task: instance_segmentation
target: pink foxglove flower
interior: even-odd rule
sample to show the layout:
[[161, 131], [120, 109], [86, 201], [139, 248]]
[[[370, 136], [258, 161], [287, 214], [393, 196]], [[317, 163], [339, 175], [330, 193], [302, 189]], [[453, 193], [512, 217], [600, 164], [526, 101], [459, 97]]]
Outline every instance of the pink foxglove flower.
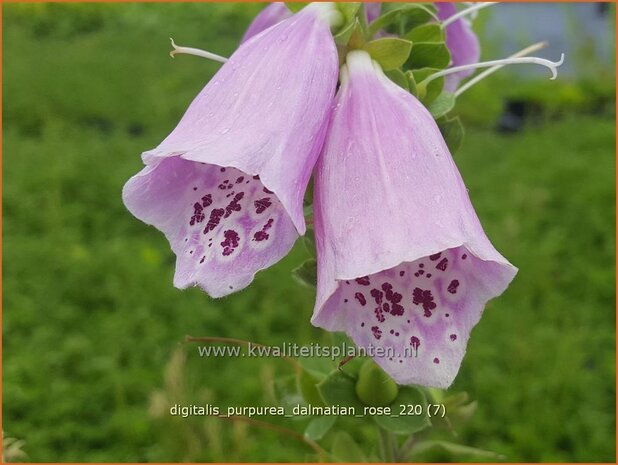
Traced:
[[487, 238], [472, 207], [465, 185], [433, 118], [417, 99], [390, 81], [365, 51], [353, 51], [347, 56], [325, 145], [316, 167], [314, 199], [315, 232], [318, 257], [318, 288], [312, 323], [327, 330], [346, 332], [358, 346], [373, 350], [381, 346], [385, 356], [376, 352], [375, 361], [399, 383], [448, 387], [458, 372], [471, 330], [479, 320], [487, 301], [503, 292], [516, 274], [516, 268], [497, 252]]
[[365, 12], [366, 12], [367, 21], [370, 22], [374, 21], [376, 19], [380, 16], [381, 8], [382, 5], [381, 2], [366, 2], [368, 3], [364, 3]]
[[[465, 18], [460, 18], [451, 23], [446, 26], [445, 35], [446, 43], [451, 55], [451, 67], [459, 66], [477, 63], [480, 58], [480, 46], [478, 38], [472, 29], [469, 21]], [[445, 82], [444, 86], [445, 90], [451, 92], [455, 91], [461, 81], [472, 74], [475, 70], [465, 70], [445, 77]], [[446, 20], [457, 12], [455, 4], [447, 2], [436, 3], [437, 11], [437, 15], [440, 20]]]
[[180, 288], [198, 285], [213, 297], [221, 297], [245, 287], [251, 282], [256, 272], [273, 264], [287, 254], [299, 234], [304, 234], [303, 198], [309, 178], [323, 142], [334, 96], [338, 73], [338, 56], [329, 25], [333, 6], [324, 4], [313, 4], [241, 45], [191, 104], [176, 128], [158, 147], [142, 154], [146, 167], [127, 182], [122, 193], [125, 205], [138, 218], [164, 232], [177, 258], [174, 285]]
[[274, 2], [267, 5], [254, 19], [246, 31], [241, 41], [243, 43], [254, 36], [285, 19], [289, 18], [292, 14], [285, 4], [282, 2]]

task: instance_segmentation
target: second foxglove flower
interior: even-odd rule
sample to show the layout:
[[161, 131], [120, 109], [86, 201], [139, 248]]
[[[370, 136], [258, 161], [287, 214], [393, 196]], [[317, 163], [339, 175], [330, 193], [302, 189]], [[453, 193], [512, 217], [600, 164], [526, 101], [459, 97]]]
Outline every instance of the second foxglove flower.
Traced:
[[448, 388], [459, 369], [471, 330], [479, 320], [487, 301], [503, 292], [515, 275], [516, 268], [497, 252], [487, 238], [474, 211], [461, 177], [433, 118], [418, 100], [389, 80], [365, 51], [350, 52], [341, 74], [341, 83], [324, 148], [316, 167], [314, 199], [315, 234], [318, 257], [317, 297], [312, 322], [327, 330], [345, 332], [360, 346], [373, 351], [376, 362], [399, 383]]

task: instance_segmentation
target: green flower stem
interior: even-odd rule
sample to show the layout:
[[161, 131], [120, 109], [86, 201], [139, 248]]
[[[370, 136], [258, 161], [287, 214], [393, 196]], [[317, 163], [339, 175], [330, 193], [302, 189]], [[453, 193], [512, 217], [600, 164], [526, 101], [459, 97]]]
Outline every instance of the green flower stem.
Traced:
[[399, 453], [397, 445], [396, 437], [393, 433], [382, 428], [378, 427], [380, 450], [381, 455], [384, 462], [389, 462], [391, 463], [397, 461]]
[[321, 447], [314, 441], [294, 431], [275, 424], [247, 417], [234, 415], [232, 416], [221, 416], [222, 419], [233, 421], [240, 421], [264, 429], [268, 429], [294, 438], [304, 443], [313, 449], [318, 455], [321, 461], [326, 461], [329, 457], [329, 453]]
[[399, 451], [399, 457], [396, 458], [400, 462], [404, 462], [408, 461], [408, 458], [413, 448], [417, 442], [415, 435], [410, 435], [406, 440], [402, 446]]

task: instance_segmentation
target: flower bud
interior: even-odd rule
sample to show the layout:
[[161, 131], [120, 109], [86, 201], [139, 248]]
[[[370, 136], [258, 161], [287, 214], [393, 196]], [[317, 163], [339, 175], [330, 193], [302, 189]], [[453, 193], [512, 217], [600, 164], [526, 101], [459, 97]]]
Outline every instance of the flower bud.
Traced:
[[363, 365], [360, 369], [356, 385], [356, 393], [359, 399], [365, 404], [371, 406], [386, 406], [392, 403], [398, 395], [398, 386], [373, 360], [369, 359]]

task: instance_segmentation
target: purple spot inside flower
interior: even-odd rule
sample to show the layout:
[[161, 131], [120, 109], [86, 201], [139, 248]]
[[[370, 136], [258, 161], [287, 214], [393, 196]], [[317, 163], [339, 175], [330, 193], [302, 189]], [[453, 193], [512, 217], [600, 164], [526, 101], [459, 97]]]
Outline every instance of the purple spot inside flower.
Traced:
[[240, 238], [237, 232], [233, 230], [226, 230], [224, 233], [225, 240], [220, 244], [223, 248], [222, 254], [225, 256], [231, 255], [234, 251], [239, 245]]
[[448, 264], [448, 260], [445, 256], [436, 266], [436, 269], [443, 271], [445, 271], [447, 268]]
[[430, 290], [424, 290], [420, 288], [416, 287], [413, 291], [413, 304], [417, 305], [421, 304], [423, 308], [425, 317], [429, 317], [432, 315], [431, 310], [435, 309], [436, 305], [434, 301], [434, 298]]
[[357, 292], [356, 294], [355, 292], [355, 297], [363, 307], [364, 306], [366, 305], [366, 300], [363, 294], [359, 292]]
[[225, 213], [224, 218], [226, 218], [230, 216], [234, 211], [239, 211], [241, 210], [241, 206], [238, 202], [244, 197], [244, 192], [239, 192], [241, 193], [236, 194], [232, 201], [225, 207]]
[[459, 285], [459, 281], [457, 280], [452, 280], [448, 286], [447, 291], [452, 294], [455, 294]]
[[269, 197], [267, 197], [254, 201], [254, 205], [256, 209], [256, 214], [260, 214], [266, 210], [266, 209], [272, 205], [272, 202], [271, 202]]
[[379, 290], [374, 288], [370, 291], [370, 295], [375, 299], [376, 304], [380, 305], [382, 303], [383, 293]]
[[212, 203], [212, 195], [210, 194], [206, 194], [201, 198], [202, 202], [202, 206], [205, 208], [211, 205]]
[[369, 277], [367, 276], [363, 276], [365, 277], [360, 277], [355, 279], [356, 282], [361, 285], [365, 286], [369, 286], [370, 284]]
[[225, 212], [224, 209], [221, 208], [217, 209], [212, 210], [207, 224], [203, 232], [205, 234], [213, 230], [217, 227], [220, 222], [221, 218]]
[[270, 236], [267, 232], [272, 226], [273, 220], [271, 217], [263, 227], [262, 230], [255, 233], [253, 239], [258, 242], [265, 241], [263, 240], [268, 240]]

